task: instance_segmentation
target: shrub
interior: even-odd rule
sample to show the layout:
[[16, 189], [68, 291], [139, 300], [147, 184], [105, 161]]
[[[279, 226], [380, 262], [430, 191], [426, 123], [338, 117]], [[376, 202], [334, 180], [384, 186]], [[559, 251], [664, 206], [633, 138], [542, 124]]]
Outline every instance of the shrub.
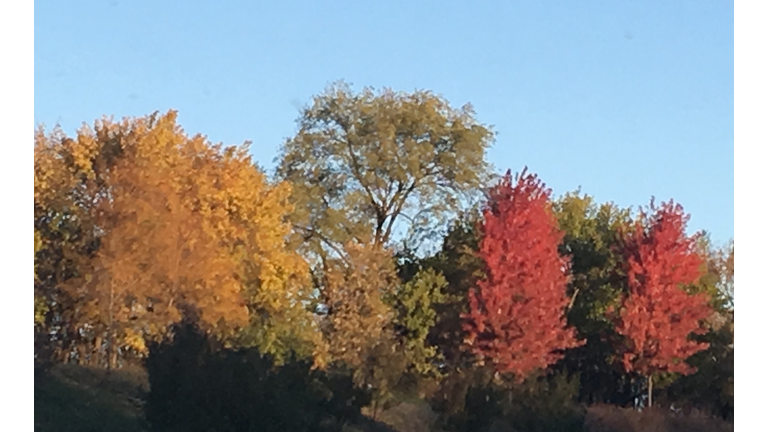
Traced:
[[435, 409], [442, 415], [440, 423], [446, 430], [459, 432], [504, 431], [523, 431], [528, 432], [547, 431], [582, 431], [584, 421], [585, 409], [575, 401], [578, 391], [578, 381], [569, 379], [562, 374], [533, 377], [520, 383], [489, 379], [487, 375], [476, 374], [466, 391], [463, 407], [453, 412], [445, 411], [445, 404], [435, 403]]
[[338, 368], [327, 372], [313, 369], [309, 361], [291, 357], [283, 365], [277, 365], [270, 356], [263, 355], [256, 349], [224, 349], [198, 331], [194, 325], [186, 324], [176, 329], [173, 339], [152, 346], [146, 363], [149, 375], [150, 389], [146, 406], [146, 416], [155, 431], [224, 431], [340, 431], [344, 423], [359, 416], [360, 408], [369, 402], [369, 395], [355, 388], [348, 373]]

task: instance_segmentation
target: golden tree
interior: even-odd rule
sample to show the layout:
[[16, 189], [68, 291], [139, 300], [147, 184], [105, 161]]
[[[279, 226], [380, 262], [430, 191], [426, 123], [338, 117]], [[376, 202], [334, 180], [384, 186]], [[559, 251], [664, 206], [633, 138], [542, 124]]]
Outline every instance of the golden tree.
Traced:
[[211, 144], [202, 136], [188, 137], [176, 123], [175, 112], [127, 120], [118, 123], [108, 120], [97, 122], [94, 129], [83, 127], [75, 140], [60, 136], [40, 137], [40, 156], [36, 145], [36, 208], [42, 226], [47, 214], [76, 213], [69, 220], [76, 220], [79, 232], [87, 233], [93, 249], [87, 253], [64, 253], [82, 258], [61, 260], [76, 264], [72, 275], [56, 282], [73, 302], [77, 322], [105, 331], [117, 343], [108, 345], [111, 351], [123, 341], [134, 340], [134, 348], [141, 350], [143, 337], [158, 336], [181, 317], [184, 307], [194, 308], [207, 328], [223, 337], [233, 337], [236, 330], [246, 328], [250, 337], [240, 341], [259, 345], [264, 351], [279, 354], [298, 347], [311, 348], [319, 336], [306, 305], [309, 286], [305, 261], [289, 245], [290, 225], [284, 221], [291, 208], [286, 201], [291, 189], [285, 184], [272, 185], [248, 157], [248, 144], [233, 149]]

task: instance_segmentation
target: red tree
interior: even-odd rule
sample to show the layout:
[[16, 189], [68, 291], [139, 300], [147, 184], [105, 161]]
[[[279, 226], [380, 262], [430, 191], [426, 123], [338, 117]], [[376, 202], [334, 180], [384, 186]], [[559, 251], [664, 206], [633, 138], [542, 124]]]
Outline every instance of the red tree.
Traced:
[[484, 222], [481, 227], [482, 237], [479, 254], [486, 264], [486, 276], [469, 295], [470, 311], [466, 316], [465, 327], [468, 334], [468, 343], [476, 354], [492, 361], [499, 372], [513, 373], [520, 381], [535, 370], [546, 367], [560, 359], [564, 349], [575, 347], [581, 344], [575, 337], [575, 330], [567, 327], [564, 313], [569, 301], [565, 291], [569, 280], [569, 261], [558, 253], [558, 249], [563, 237], [550, 206], [550, 192], [536, 176], [524, 171], [518, 176], [514, 187], [509, 171], [497, 186], [492, 189], [488, 205], [484, 212]]
[[627, 345], [623, 360], [626, 370], [639, 372], [648, 379], [648, 404], [652, 406], [653, 374], [659, 372], [676, 372], [687, 374], [696, 371], [684, 361], [694, 353], [707, 348], [707, 344], [689, 339], [690, 334], [705, 332], [702, 321], [712, 313], [705, 293], [690, 294], [684, 290], [685, 286], [696, 283], [702, 274], [703, 258], [695, 252], [696, 236], [686, 236], [685, 229], [689, 216], [684, 213], [681, 206], [671, 201], [655, 208], [651, 200], [651, 214], [642, 213], [640, 219], [626, 234], [624, 241], [625, 266], [629, 295], [624, 299], [616, 328], [617, 332], [625, 337]]

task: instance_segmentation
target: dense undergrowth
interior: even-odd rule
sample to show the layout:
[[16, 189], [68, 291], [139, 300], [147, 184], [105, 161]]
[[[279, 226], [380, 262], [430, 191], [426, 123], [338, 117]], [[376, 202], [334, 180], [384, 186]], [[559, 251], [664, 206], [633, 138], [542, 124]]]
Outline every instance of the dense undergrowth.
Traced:
[[118, 431], [206, 431], [236, 432], [240, 431], [439, 432], [543, 432], [547, 431], [622, 432], [710, 432], [733, 431], [733, 424], [695, 410], [676, 412], [661, 408], [638, 410], [608, 405], [587, 406], [575, 402], [573, 396], [577, 382], [558, 375], [512, 384], [504, 384], [476, 375], [471, 377], [472, 383], [464, 391], [454, 390], [464, 396], [458, 405], [446, 404], [438, 389], [420, 399], [392, 400], [377, 411], [372, 410], [370, 394], [355, 387], [348, 372], [341, 367], [318, 371], [305, 361], [289, 361], [281, 365], [254, 349], [225, 349], [190, 327], [182, 327], [173, 341], [153, 346], [145, 367], [131, 366], [109, 372], [101, 368], [64, 364], [59, 364], [37, 373], [35, 383], [35, 430], [72, 432]]

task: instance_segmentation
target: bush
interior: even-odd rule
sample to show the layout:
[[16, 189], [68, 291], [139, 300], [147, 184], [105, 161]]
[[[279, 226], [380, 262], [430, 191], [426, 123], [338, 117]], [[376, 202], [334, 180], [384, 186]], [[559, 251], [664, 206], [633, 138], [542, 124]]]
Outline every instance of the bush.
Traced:
[[557, 431], [566, 432], [583, 430], [586, 409], [576, 401], [580, 385], [577, 379], [570, 380], [563, 374], [557, 374], [543, 377], [534, 377], [520, 384], [513, 384], [507, 392], [504, 404], [504, 422], [510, 426], [510, 430], [532, 432], [542, 432]]
[[421, 401], [419, 402], [402, 402], [383, 412], [379, 417], [380, 422], [385, 424], [398, 432], [426, 432], [435, 430], [436, 415], [427, 403]]
[[[507, 382], [490, 380], [487, 373], [480, 373], [469, 379], [475, 380], [468, 387], [465, 393], [463, 407], [453, 412], [446, 411], [444, 402], [435, 404], [435, 408], [442, 416], [440, 424], [447, 430], [458, 432], [505, 431], [523, 431], [528, 432], [547, 431], [583, 431], [585, 409], [575, 401], [578, 393], [578, 381], [568, 379], [562, 374], [530, 378], [522, 383]], [[452, 388], [462, 388], [454, 384]]]
[[488, 368], [480, 368], [452, 371], [443, 381], [440, 388], [431, 400], [432, 409], [439, 415], [438, 423], [443, 429], [453, 432], [480, 432], [488, 429], [495, 419], [499, 418], [502, 413], [501, 403], [504, 395], [502, 389], [492, 383], [492, 373]]
[[220, 348], [190, 323], [176, 328], [173, 340], [151, 346], [146, 364], [149, 376], [150, 390], [146, 406], [146, 416], [155, 431], [207, 432], [212, 431], [340, 431], [345, 423], [359, 416], [360, 408], [370, 401], [370, 396], [355, 388], [349, 374], [339, 369], [327, 372], [313, 370], [309, 361], [290, 358], [282, 365], [276, 365], [271, 357], [263, 355], [255, 348], [234, 350]]

